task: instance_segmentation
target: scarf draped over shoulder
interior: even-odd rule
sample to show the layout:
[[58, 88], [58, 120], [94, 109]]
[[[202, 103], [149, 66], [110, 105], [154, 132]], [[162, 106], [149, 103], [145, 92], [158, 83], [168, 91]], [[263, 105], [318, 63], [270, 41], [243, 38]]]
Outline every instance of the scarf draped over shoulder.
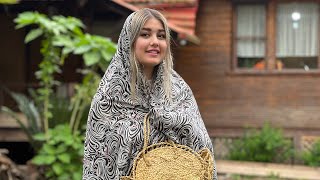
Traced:
[[[159, 65], [152, 85], [142, 78], [138, 79], [136, 95], [134, 98], [131, 94], [130, 81], [131, 77], [130, 68], [131, 65], [129, 60], [130, 54], [131, 28], [131, 20], [135, 13], [131, 13], [125, 22], [118, 41], [117, 51], [102, 79], [96, 93], [93, 98], [88, 116], [86, 136], [84, 147], [83, 176], [83, 180], [116, 180], [123, 176], [129, 175], [134, 159], [138, 153], [143, 147], [143, 120], [146, 113], [150, 113], [150, 119], [151, 129], [150, 133], [149, 144], [165, 141], [169, 139], [177, 143], [188, 146], [197, 152], [204, 148], [208, 148], [213, 153], [213, 149], [212, 144], [200, 114], [194, 97], [190, 88], [182, 78], [174, 71], [171, 72], [171, 88], [172, 96], [170, 102], [165, 95], [165, 91], [163, 87], [163, 62]], [[216, 170], [214, 170], [214, 179], [216, 179]]]

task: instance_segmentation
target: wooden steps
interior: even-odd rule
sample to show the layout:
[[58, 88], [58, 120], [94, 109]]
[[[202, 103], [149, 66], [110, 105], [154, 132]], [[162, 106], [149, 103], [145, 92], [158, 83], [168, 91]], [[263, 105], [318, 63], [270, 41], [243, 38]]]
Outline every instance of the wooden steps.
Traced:
[[[26, 142], [28, 141], [27, 137], [23, 131], [21, 129], [19, 125], [16, 121], [6, 114], [4, 113], [0, 113], [0, 142]], [[16, 114], [21, 118], [24, 123], [26, 123], [26, 119], [24, 115], [21, 113]]]

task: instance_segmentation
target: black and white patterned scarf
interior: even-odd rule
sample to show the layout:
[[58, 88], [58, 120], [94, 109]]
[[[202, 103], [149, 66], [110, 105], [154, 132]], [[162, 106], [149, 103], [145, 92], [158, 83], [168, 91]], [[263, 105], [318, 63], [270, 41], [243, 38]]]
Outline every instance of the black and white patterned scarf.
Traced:
[[[122, 30], [119, 38], [117, 51], [100, 83], [98, 90], [93, 98], [90, 111], [88, 117], [85, 145], [83, 167], [83, 179], [89, 180], [116, 180], [123, 176], [129, 175], [134, 159], [138, 153], [143, 147], [143, 120], [146, 113], [150, 112], [151, 131], [149, 144], [161, 142], [170, 139], [177, 143], [189, 146], [193, 150], [198, 151], [204, 148], [209, 148], [213, 154], [213, 149], [212, 144], [198, 109], [195, 99], [191, 90], [184, 80], [173, 70], [171, 74], [172, 85], [172, 101], [167, 100], [163, 86], [163, 63], [158, 66], [152, 86], [141, 77], [137, 83], [137, 90], [135, 100], [131, 94], [130, 81], [131, 76], [129, 59], [130, 53], [131, 29], [131, 20], [135, 13], [132, 13], [127, 19]], [[217, 179], [216, 170], [214, 170], [214, 179]]]

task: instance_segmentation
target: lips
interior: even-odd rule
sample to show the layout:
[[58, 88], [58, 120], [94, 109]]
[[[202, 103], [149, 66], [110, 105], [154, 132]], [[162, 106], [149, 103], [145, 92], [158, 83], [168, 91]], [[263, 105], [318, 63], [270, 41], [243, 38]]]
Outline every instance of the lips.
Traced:
[[152, 55], [158, 55], [160, 52], [160, 50], [156, 49], [150, 49], [152, 50], [147, 50], [146, 52]]

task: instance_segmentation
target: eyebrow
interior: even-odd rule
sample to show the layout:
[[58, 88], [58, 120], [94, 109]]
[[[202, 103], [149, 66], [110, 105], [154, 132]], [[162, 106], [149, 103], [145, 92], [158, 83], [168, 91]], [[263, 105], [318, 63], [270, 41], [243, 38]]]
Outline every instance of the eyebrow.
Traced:
[[[151, 28], [142, 28], [142, 30], [148, 31], [152, 31]], [[164, 29], [160, 29], [157, 31], [164, 32], [166, 31]]]

